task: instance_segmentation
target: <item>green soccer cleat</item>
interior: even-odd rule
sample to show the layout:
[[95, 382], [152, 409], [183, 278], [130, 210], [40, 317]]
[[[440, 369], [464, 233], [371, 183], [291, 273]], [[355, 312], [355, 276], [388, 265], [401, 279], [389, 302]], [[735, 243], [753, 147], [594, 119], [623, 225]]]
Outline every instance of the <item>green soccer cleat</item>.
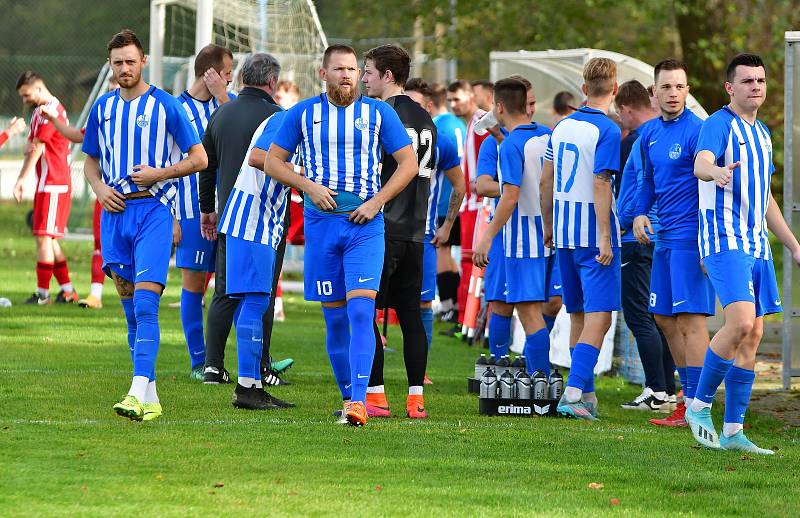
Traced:
[[163, 412], [162, 407], [159, 402], [147, 402], [142, 405], [143, 416], [142, 414], [142, 421], [150, 421], [155, 419], [161, 416]]
[[588, 405], [582, 401], [578, 401], [573, 403], [566, 400], [565, 396], [562, 395], [561, 399], [558, 403], [557, 410], [558, 414], [568, 417], [592, 421], [596, 421], [599, 419], [593, 415], [593, 405]]
[[114, 411], [119, 415], [134, 420], [142, 420], [143, 416], [143, 411], [142, 406], [138, 399], [134, 396], [129, 394], [125, 396], [123, 400], [113, 406]]
[[724, 436], [720, 437], [720, 444], [723, 449], [731, 451], [739, 451], [763, 455], [774, 455], [774, 451], [758, 447], [745, 436], [741, 429], [737, 433], [729, 437]]
[[205, 365], [201, 364], [191, 369], [190, 378], [193, 380], [200, 381], [200, 382], [204, 381], [204, 366]]
[[276, 361], [270, 361], [270, 369], [272, 373], [278, 375], [282, 374], [291, 367], [293, 366], [294, 360], [291, 358], [287, 358], [282, 360]]
[[721, 448], [719, 438], [711, 418], [711, 411], [710, 407], [706, 407], [697, 412], [693, 411], [690, 406], [686, 408], [685, 418], [688, 424], [696, 441], [703, 446], [710, 449], [718, 450]]

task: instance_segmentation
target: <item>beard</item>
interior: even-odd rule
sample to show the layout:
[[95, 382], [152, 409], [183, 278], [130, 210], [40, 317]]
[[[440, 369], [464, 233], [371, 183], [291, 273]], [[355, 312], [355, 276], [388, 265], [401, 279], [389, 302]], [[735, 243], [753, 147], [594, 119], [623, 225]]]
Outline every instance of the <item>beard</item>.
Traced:
[[340, 86], [327, 83], [327, 95], [331, 102], [339, 106], [348, 106], [353, 103], [359, 94], [357, 87], [350, 85], [349, 91], [344, 91]]
[[132, 74], [123, 76], [115, 77], [116, 80], [120, 87], [127, 89], [133, 88], [140, 83], [141, 79], [141, 73], [137, 74]]

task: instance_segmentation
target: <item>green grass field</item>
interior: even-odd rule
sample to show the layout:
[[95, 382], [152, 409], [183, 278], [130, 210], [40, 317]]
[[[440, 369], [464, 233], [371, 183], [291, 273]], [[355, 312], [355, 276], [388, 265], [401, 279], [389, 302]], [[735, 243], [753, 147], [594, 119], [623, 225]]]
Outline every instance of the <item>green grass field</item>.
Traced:
[[[435, 384], [425, 389], [429, 420], [411, 422], [405, 418], [372, 419], [364, 429], [336, 426], [330, 412], [340, 405], [325, 351], [321, 310], [293, 296], [287, 302], [287, 322], [275, 324], [273, 355], [294, 357], [297, 363], [287, 377], [294, 385], [273, 390], [276, 395], [298, 403], [296, 410], [246, 412], [231, 407], [232, 386], [206, 386], [188, 379], [189, 364], [177, 310], [165, 306], [179, 297], [178, 276], [172, 273], [161, 310], [162, 341], [158, 364], [159, 390], [166, 415], [152, 423], [135, 423], [115, 416], [110, 408], [127, 391], [131, 372], [121, 309], [111, 286], [107, 283], [104, 310], [92, 311], [70, 306], [28, 307], [18, 304], [34, 290], [34, 244], [23, 225], [23, 209], [0, 204], [0, 295], [14, 301], [14, 307], [0, 309], [0, 515], [151, 515], [357, 515], [426, 516], [585, 515], [711, 516], [734, 515], [796, 516], [800, 507], [799, 432], [767, 417], [749, 416], [749, 436], [759, 444], [777, 449], [775, 457], [755, 457], [697, 449], [688, 431], [658, 429], [647, 424], [648, 414], [620, 410], [618, 405], [639, 391], [619, 378], [603, 378], [598, 383], [602, 421], [593, 424], [552, 418], [491, 418], [478, 416], [476, 396], [467, 394], [465, 380], [478, 353], [454, 339], [435, 338], [428, 371]], [[400, 352], [386, 355], [387, 392], [395, 414], [404, 411], [405, 375]], [[89, 281], [90, 242], [65, 243], [78, 292], [85, 295]], [[235, 341], [231, 339], [226, 364], [235, 373]], [[390, 346], [400, 344], [396, 329], [390, 333]]]

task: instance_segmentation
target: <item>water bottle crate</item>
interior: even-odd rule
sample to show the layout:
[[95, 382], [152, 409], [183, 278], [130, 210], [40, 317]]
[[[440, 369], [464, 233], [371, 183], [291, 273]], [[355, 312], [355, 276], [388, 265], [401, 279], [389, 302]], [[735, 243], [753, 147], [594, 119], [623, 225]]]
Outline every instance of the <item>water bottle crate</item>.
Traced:
[[551, 417], [557, 416], [557, 408], [558, 400], [552, 399], [483, 398], [479, 398], [479, 414], [490, 416], [501, 416], [524, 417], [544, 416]]
[[480, 380], [473, 377], [469, 377], [471, 378], [467, 378], [468, 384], [468, 393], [473, 393], [478, 394], [480, 390]]

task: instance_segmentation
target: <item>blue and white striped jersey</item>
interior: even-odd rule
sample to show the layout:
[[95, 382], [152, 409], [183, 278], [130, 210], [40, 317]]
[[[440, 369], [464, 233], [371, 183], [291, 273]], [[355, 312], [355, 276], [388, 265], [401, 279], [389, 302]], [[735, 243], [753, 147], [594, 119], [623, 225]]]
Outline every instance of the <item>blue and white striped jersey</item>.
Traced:
[[498, 179], [500, 183], [501, 195], [506, 185], [513, 185], [520, 189], [518, 202], [511, 216], [503, 227], [503, 237], [505, 256], [513, 258], [536, 258], [552, 256], [552, 250], [544, 245], [542, 215], [540, 199], [540, 183], [544, 159], [551, 132], [548, 128], [534, 123], [519, 126], [509, 133], [499, 147], [499, 158]]
[[[133, 100], [125, 101], [117, 89], [104, 95], [95, 102], [88, 116], [82, 151], [100, 161], [104, 183], [124, 194], [146, 190], [137, 186], [130, 178], [134, 166], [141, 164], [156, 168], [168, 167], [180, 161], [182, 157], [192, 146], [200, 143], [197, 133], [190, 123], [178, 100], [165, 91], [151, 85], [145, 93]], [[155, 183], [147, 189], [162, 203], [172, 208], [177, 191], [172, 179]]]
[[412, 142], [395, 110], [385, 102], [361, 96], [347, 107], [340, 107], [330, 102], [325, 93], [300, 102], [287, 111], [282, 126], [273, 143], [290, 152], [300, 146], [306, 177], [319, 184], [338, 192], [350, 193], [365, 201], [371, 198], [380, 188], [380, 172], [381, 146], [387, 154], [392, 154]]
[[697, 153], [704, 150], [709, 151], [716, 157], [716, 164], [721, 167], [740, 161], [740, 166], [733, 170], [732, 179], [724, 188], [718, 188], [715, 182], [699, 181], [699, 214], [700, 224], [698, 240], [702, 257], [729, 250], [740, 250], [757, 258], [767, 259], [771, 257], [766, 220], [766, 213], [770, 197], [770, 179], [774, 171], [771, 135], [767, 127], [758, 120], [752, 125], [741, 118], [726, 106], [713, 114], [703, 123], [696, 147]]
[[[188, 219], [199, 217], [199, 191], [198, 180], [199, 172], [177, 179], [178, 195], [176, 203], [176, 216], [180, 219]], [[195, 128], [201, 140], [212, 114], [220, 105], [219, 101], [214, 97], [204, 102], [191, 96], [187, 91], [185, 91], [177, 98], [184, 108], [189, 119]], [[236, 96], [229, 92], [229, 97], [232, 101]]]
[[284, 229], [284, 215], [289, 202], [288, 196], [290, 189], [267, 175], [262, 171], [248, 164], [250, 152], [254, 147], [267, 151], [281, 126], [286, 112], [280, 111], [275, 113], [259, 125], [255, 131], [238, 176], [219, 223], [219, 232], [226, 235], [271, 246], [276, 250], [280, 243]]
[[443, 183], [446, 179], [444, 172], [460, 165], [460, 159], [457, 146], [447, 135], [439, 134], [437, 136], [435, 160], [435, 175], [430, 184], [430, 193], [428, 201], [428, 212], [426, 222], [426, 235], [430, 238], [434, 236], [438, 228], [437, 225], [439, 205], [439, 200]]
[[[602, 111], [584, 106], [558, 123], [554, 129], [544, 158], [554, 163], [554, 195], [553, 238], [557, 248], [593, 248], [599, 246], [599, 229], [596, 219], [594, 197], [594, 175], [608, 170], [616, 174], [619, 170], [621, 132], [618, 126]], [[610, 223], [612, 247], [619, 247], [621, 240], [615, 204], [612, 196]]]

